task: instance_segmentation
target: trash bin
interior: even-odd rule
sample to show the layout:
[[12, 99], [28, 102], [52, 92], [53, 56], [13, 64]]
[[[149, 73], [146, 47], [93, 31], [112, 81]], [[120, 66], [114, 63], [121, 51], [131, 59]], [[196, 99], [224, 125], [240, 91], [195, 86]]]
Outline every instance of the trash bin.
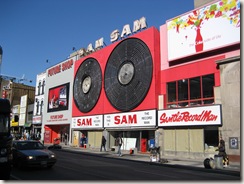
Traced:
[[149, 149], [150, 153], [150, 162], [159, 162], [160, 160], [160, 150], [159, 152], [160, 147], [154, 147]]
[[203, 163], [204, 163], [204, 167], [207, 169], [214, 169], [215, 168], [214, 159], [212, 158], [206, 158]]
[[214, 161], [215, 165], [214, 163], [216, 169], [223, 169], [223, 157], [218, 155], [214, 155]]

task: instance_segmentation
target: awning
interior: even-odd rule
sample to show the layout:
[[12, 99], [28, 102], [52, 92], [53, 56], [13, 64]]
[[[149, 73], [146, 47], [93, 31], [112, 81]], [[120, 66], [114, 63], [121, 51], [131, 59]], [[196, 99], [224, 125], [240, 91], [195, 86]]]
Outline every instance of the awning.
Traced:
[[24, 125], [24, 127], [31, 127], [32, 123], [30, 122], [26, 122]]

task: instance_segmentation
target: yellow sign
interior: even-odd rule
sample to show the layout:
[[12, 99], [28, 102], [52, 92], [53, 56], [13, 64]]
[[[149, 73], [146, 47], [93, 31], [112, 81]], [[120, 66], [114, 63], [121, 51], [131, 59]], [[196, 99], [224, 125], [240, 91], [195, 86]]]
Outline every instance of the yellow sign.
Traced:
[[18, 122], [16, 122], [12, 121], [10, 126], [13, 127], [17, 127], [18, 126]]

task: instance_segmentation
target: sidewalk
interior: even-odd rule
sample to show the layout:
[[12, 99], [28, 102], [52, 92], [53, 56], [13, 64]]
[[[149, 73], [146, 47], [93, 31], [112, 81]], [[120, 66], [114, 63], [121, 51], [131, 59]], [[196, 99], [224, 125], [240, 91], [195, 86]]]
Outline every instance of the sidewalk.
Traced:
[[[63, 150], [78, 152], [89, 153], [106, 157], [114, 158], [119, 159], [124, 159], [136, 161], [146, 162], [150, 163], [150, 159], [149, 157], [149, 153], [141, 153], [129, 154], [129, 151], [122, 151], [122, 155], [121, 157], [113, 151], [109, 151], [103, 152], [105, 151], [100, 152], [100, 149], [94, 148], [84, 148], [74, 147], [67, 145], [61, 145]], [[168, 161], [163, 163], [157, 162], [151, 162], [151, 163], [156, 164], [162, 164], [170, 166], [183, 166], [199, 168], [205, 168], [203, 162], [204, 160], [197, 159], [177, 158], [169, 156], [165, 156], [161, 159], [167, 160]], [[205, 169], [208, 170], [214, 170], [233, 171], [240, 172], [240, 165], [242, 165], [238, 162], [232, 162], [228, 167], [221, 169]]]

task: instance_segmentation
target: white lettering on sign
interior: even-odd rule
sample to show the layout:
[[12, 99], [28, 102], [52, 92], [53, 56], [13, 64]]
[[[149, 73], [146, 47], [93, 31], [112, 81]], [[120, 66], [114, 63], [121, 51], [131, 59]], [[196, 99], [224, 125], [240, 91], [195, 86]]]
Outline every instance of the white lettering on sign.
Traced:
[[127, 24], [125, 25], [124, 26], [121, 34], [121, 38], [125, 37], [125, 34], [127, 36], [131, 34], [131, 31], [130, 26], [131, 25]]
[[117, 40], [118, 40], [119, 36], [119, 34], [120, 34], [118, 29], [114, 30], [110, 35], [110, 41], [113, 42]]
[[156, 110], [147, 110], [149, 111], [144, 111], [132, 112], [124, 113], [112, 114], [104, 115], [104, 127], [108, 128], [111, 127], [139, 127], [152, 126], [156, 126]]
[[134, 33], [142, 29], [147, 28], [146, 18], [144, 17], [140, 18], [142, 19], [136, 20], [134, 21], [133, 26], [133, 31]]
[[214, 106], [206, 106], [200, 107], [188, 108], [169, 110], [163, 110], [158, 112], [158, 118], [159, 126], [179, 126], [200, 125], [219, 125], [221, 124], [221, 120], [220, 105], [216, 105]]
[[[95, 41], [95, 46], [94, 48], [92, 43], [88, 44], [87, 48], [86, 49], [82, 48], [77, 51], [76, 54], [76, 55], [78, 54], [80, 58], [88, 55], [102, 48], [103, 48], [104, 44], [104, 39], [103, 37]], [[123, 38], [126, 36], [130, 36], [128, 35], [132, 34], [131, 29], [129, 24], [125, 24], [127, 25], [124, 25], [121, 33], [121, 36], [119, 30], [117, 29], [113, 31], [112, 32], [110, 35], [110, 41], [113, 42], [117, 41], [119, 38]], [[133, 23], [133, 33], [137, 33], [136, 32], [141, 30], [145, 28], [147, 28], [146, 18], [144, 17], [143, 17], [138, 20], [135, 20]]]
[[95, 45], [95, 50], [97, 50], [101, 49], [104, 45], [104, 38], [103, 37], [98, 40], [96, 40]]
[[[146, 18], [144, 17], [140, 18], [139, 20], [135, 20], [133, 24], [133, 33], [137, 32], [138, 31], [147, 27]], [[131, 25], [127, 24], [123, 26], [122, 32], [120, 37], [122, 38], [131, 34], [131, 31], [130, 26]], [[117, 41], [119, 38], [120, 33], [118, 29], [117, 29], [113, 31], [112, 32], [110, 35], [110, 41], [113, 42]]]

